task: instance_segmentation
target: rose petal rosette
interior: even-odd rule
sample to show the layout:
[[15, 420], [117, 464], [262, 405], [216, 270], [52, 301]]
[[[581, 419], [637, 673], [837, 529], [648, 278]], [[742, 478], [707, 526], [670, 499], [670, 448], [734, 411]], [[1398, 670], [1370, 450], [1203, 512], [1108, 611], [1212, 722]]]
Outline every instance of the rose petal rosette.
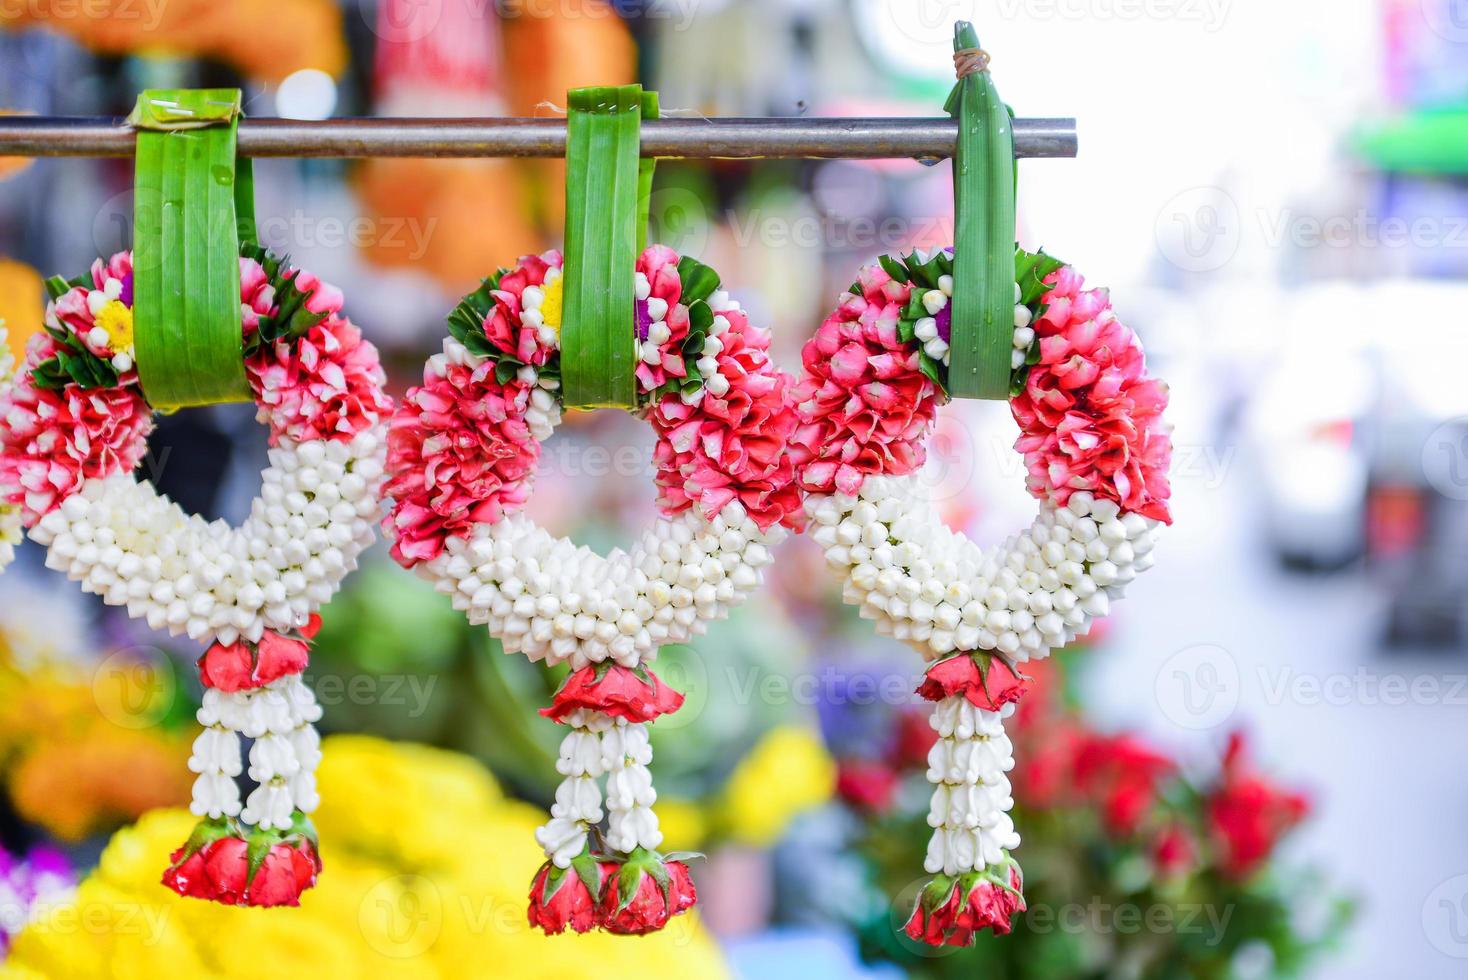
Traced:
[[918, 693], [935, 704], [932, 725], [939, 737], [929, 758], [928, 778], [935, 786], [929, 820], [934, 830], [926, 860], [930, 881], [908, 926], [909, 936], [928, 943], [968, 945], [978, 928], [1008, 932], [1010, 914], [1023, 907], [1018, 869], [1008, 854], [1020, 843], [1009, 816], [1012, 750], [1002, 725], [1027, 685], [1022, 666], [1085, 633], [1136, 576], [1150, 566], [1158, 528], [1169, 521], [1167, 469], [1171, 452], [1164, 383], [1148, 375], [1139, 338], [1119, 320], [1106, 290], [1087, 289], [1078, 272], [1048, 256], [1017, 251], [1010, 409], [1022, 432], [1015, 446], [1024, 458], [1027, 488], [1040, 504], [1032, 526], [987, 551], [947, 528], [922, 492], [919, 474], [939, 406], [946, 402], [954, 283], [952, 250], [885, 256], [863, 269], [803, 351], [803, 374], [793, 393], [799, 422], [792, 440], [812, 536], [843, 583], [843, 597], [882, 633], [908, 643], [930, 663]]
[[[374, 535], [392, 405], [376, 350], [342, 312], [341, 292], [257, 246], [245, 245], [239, 261], [245, 374], [272, 445], [260, 492], [239, 528], [188, 513], [132, 473], [145, 454], [154, 416], [135, 368], [132, 254], [120, 251], [75, 280], [51, 280], [44, 332], [32, 339], [21, 373], [0, 395], [0, 501], [47, 551], [46, 563], [136, 619], [207, 645], [198, 665], [205, 690], [190, 766], [196, 774], [192, 808], [202, 821], [194, 838], [177, 853], [164, 882], [182, 894], [233, 904], [292, 905], [320, 868], [307, 816], [315, 807], [319, 707], [301, 679], [320, 607], [332, 597]], [[258, 784], [243, 802], [237, 780], [244, 774]], [[253, 740], [244, 758], [241, 737]]]
[[557, 764], [563, 778], [549, 822], [537, 833], [548, 859], [531, 888], [530, 923], [551, 932], [597, 928], [630, 933], [653, 931], [694, 903], [694, 891], [683, 861], [660, 854], [647, 725], [683, 702], [650, 668], [661, 645], [693, 640], [757, 589], [774, 544], [804, 521], [794, 462], [786, 448], [797, 422], [789, 397], [794, 381], [770, 361], [769, 337], [723, 289], [713, 269], [656, 244], [641, 252], [634, 271], [637, 413], [654, 428], [658, 518], [628, 549], [601, 556], [544, 530], [523, 514], [544, 444], [561, 419], [560, 338], [564, 312], [562, 258], [557, 252], [528, 256], [484, 281], [449, 317], [449, 339], [425, 367], [423, 385], [410, 389], [392, 422], [388, 462], [391, 511], [384, 523], [395, 559], [435, 584], [472, 623], [485, 625], [507, 651], [572, 670], [543, 714], [568, 727]]

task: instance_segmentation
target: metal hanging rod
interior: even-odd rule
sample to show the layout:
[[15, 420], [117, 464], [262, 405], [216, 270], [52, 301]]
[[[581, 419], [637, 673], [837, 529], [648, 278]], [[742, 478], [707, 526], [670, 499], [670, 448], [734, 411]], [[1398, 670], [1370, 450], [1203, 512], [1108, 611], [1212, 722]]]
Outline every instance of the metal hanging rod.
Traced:
[[[566, 124], [565, 119], [515, 118], [350, 118], [311, 122], [273, 118], [242, 119], [238, 128], [238, 149], [243, 156], [309, 158], [420, 157], [456, 158], [565, 156]], [[957, 136], [957, 122], [946, 118], [665, 118], [643, 122], [641, 151], [648, 156], [670, 158], [820, 158], [831, 159], [940, 158], [952, 156]], [[65, 157], [128, 157], [134, 154], [135, 133], [116, 117], [46, 117], [0, 116], [0, 156]], [[1075, 119], [1014, 119], [1015, 151], [1020, 158], [1061, 158], [1077, 156]]]

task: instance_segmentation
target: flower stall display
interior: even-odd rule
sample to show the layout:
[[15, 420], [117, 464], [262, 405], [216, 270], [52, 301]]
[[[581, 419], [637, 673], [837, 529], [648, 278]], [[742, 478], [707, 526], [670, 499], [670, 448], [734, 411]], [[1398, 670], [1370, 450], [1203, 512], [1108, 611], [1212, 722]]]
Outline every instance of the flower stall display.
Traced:
[[947, 528], [922, 493], [920, 470], [937, 408], [947, 397], [955, 269], [952, 249], [884, 259], [865, 268], [803, 351], [804, 373], [793, 394], [800, 423], [793, 438], [813, 537], [843, 585], [843, 597], [882, 633], [908, 643], [931, 664], [917, 693], [934, 704], [932, 726], [940, 735], [928, 760], [934, 789], [929, 822], [934, 829], [924, 867], [934, 876], [918, 902], [908, 929], [933, 944], [969, 945], [977, 927], [1008, 931], [1011, 914], [1022, 907], [1020, 872], [1010, 853], [1020, 842], [1008, 813], [1013, 753], [1002, 723], [1027, 688], [1024, 666], [1083, 635], [1138, 574], [1150, 566], [1157, 530], [1169, 520], [1167, 388], [1147, 374], [1141, 344], [1116, 316], [1106, 290], [1087, 289], [1077, 271], [1044, 254], [1015, 253], [1010, 408], [1022, 432], [1016, 447], [1025, 458], [1028, 490], [1041, 504], [1030, 528], [988, 551]]
[[[1228, 737], [1220, 754], [1199, 747], [1182, 759], [1133, 732], [1099, 730], [1061, 697], [1071, 661], [1083, 661], [1085, 653], [1034, 664], [1035, 683], [1009, 723], [1016, 750], [1027, 762], [1015, 772], [1013, 796], [1026, 831], [1026, 910], [1015, 915], [1010, 936], [977, 940], [969, 949], [931, 948], [918, 928], [901, 929], [907, 908], [891, 908], [887, 895], [911, 883], [911, 862], [921, 850], [914, 840], [929, 816], [916, 795], [902, 790], [920, 786], [935, 733], [909, 708], [889, 712], [883, 725], [885, 748], [843, 761], [838, 788], [851, 829], [829, 845], [857, 863], [857, 898], [826, 910], [859, 928], [864, 955], [931, 977], [1078, 978], [1120, 974], [1141, 977], [1266, 975], [1305, 976], [1350, 924], [1353, 905], [1319, 872], [1283, 862], [1282, 847], [1311, 814], [1308, 797], [1259, 766], [1239, 732]], [[876, 784], [897, 788], [872, 793]]]
[[[0, 486], [33, 540], [47, 548], [47, 564], [134, 618], [209, 645], [198, 664], [205, 692], [190, 768], [197, 774], [192, 810], [201, 822], [165, 879], [180, 892], [230, 903], [265, 904], [294, 900], [294, 894], [251, 888], [261, 864], [253, 855], [266, 844], [294, 863], [303, 888], [314, 878], [316, 859], [307, 815], [318, 803], [313, 773], [319, 754], [314, 724], [321, 712], [301, 678], [320, 606], [330, 599], [374, 535], [391, 405], [376, 350], [341, 312], [342, 293], [263, 249], [247, 245], [238, 259], [245, 373], [261, 420], [270, 428], [270, 463], [248, 517], [239, 528], [187, 514], [133, 474], [146, 453], [154, 412], [135, 364], [133, 254], [125, 251], [96, 261], [88, 274], [69, 281], [51, 280], [45, 333], [32, 339], [19, 379], [0, 399]], [[201, 856], [251, 851], [250, 873], [227, 884], [195, 874]], [[252, 739], [247, 774], [259, 784], [242, 803], [236, 779], [243, 772], [240, 737]]]
[[[485, 624], [508, 652], [573, 669], [543, 714], [569, 727], [556, 767], [564, 777], [550, 821], [538, 835], [549, 859], [532, 892], [532, 913], [546, 927], [646, 932], [693, 903], [693, 891], [682, 864], [656, 855], [662, 839], [654, 813], [646, 725], [684, 700], [648, 669], [661, 645], [688, 642], [751, 595], [785, 527], [799, 523], [800, 501], [785, 444], [795, 425], [786, 396], [791, 380], [768, 359], [769, 334], [754, 326], [708, 267], [655, 244], [640, 253], [635, 272], [639, 410], [656, 431], [660, 518], [628, 551], [599, 556], [539, 527], [520, 511], [531, 491], [541, 446], [561, 418], [559, 370], [564, 260], [557, 251], [524, 258], [489, 279], [454, 311], [443, 353], [428, 361], [422, 386], [409, 391], [392, 423], [389, 458], [391, 513], [384, 522], [397, 559], [445, 591], [473, 623]], [[599, 860], [589, 834], [604, 816], [609, 818], [603, 844], [615, 861]], [[590, 916], [599, 895], [604, 912]]]
[[727, 977], [730, 973], [717, 944], [695, 914], [684, 916], [662, 933], [631, 942], [610, 934], [546, 937], [520, 914], [525, 885], [543, 859], [530, 834], [545, 812], [509, 797], [483, 765], [459, 753], [356, 735], [325, 737], [319, 774], [324, 801], [313, 817], [321, 831], [321, 854], [330, 869], [294, 910], [235, 908], [187, 900], [157, 885], [157, 870], [194, 819], [183, 809], [157, 809], [116, 833], [71, 897], [57, 896], [36, 907], [0, 967], [4, 980], [62, 980], [97, 976], [257, 978], [479, 978], [489, 975], [515, 980], [553, 976]]

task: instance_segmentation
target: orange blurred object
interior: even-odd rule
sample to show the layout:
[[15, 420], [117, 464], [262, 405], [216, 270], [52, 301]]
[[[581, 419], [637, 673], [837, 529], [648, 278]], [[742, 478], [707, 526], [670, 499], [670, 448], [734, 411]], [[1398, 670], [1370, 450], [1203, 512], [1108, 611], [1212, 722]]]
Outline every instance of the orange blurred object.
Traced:
[[0, 321], [4, 321], [10, 346], [18, 361], [22, 359], [28, 338], [41, 330], [45, 305], [44, 285], [41, 275], [30, 266], [14, 260], [0, 258]]
[[140, 2], [136, 0], [90, 0], [86, 3], [30, 3], [0, 4], [0, 28], [45, 27], [66, 34], [90, 49], [107, 54], [133, 54], [147, 52], [209, 58], [231, 64], [245, 74], [262, 81], [277, 82], [296, 71], [310, 67], [340, 76], [348, 62], [340, 8], [330, 0], [168, 0], [164, 2]]
[[[379, 11], [376, 75], [377, 111], [384, 115], [545, 115], [541, 102], [564, 106], [566, 89], [581, 85], [627, 83], [634, 75], [635, 48], [622, 21], [601, 0], [588, 0], [572, 9], [540, 4], [500, 20], [493, 7], [469, 0], [443, 0], [442, 5], [421, 5], [412, 0], [385, 0]], [[366, 212], [384, 224], [407, 228], [413, 234], [376, 236], [364, 251], [370, 261], [382, 267], [420, 270], [454, 293], [467, 291], [494, 268], [522, 254], [540, 251], [561, 237], [563, 161], [443, 160], [374, 160], [362, 166], [355, 183]]]

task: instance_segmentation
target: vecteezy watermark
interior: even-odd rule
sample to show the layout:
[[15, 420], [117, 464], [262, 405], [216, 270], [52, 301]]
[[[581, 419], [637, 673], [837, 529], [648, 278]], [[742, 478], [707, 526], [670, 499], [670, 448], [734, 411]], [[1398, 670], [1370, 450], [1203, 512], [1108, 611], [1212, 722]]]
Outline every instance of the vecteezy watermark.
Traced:
[[396, 959], [408, 959], [426, 955], [436, 943], [442, 931], [444, 920], [444, 901], [436, 884], [428, 878], [414, 874], [403, 874], [381, 880], [366, 892], [358, 908], [358, 926], [368, 945], [382, 955]]
[[1293, 209], [1243, 208], [1222, 188], [1202, 186], [1175, 194], [1159, 211], [1153, 228], [1159, 251], [1166, 260], [1183, 271], [1199, 273], [1216, 271], [1232, 261], [1246, 240], [1268, 250], [1320, 251], [1325, 250], [1468, 249], [1468, 215], [1381, 216], [1363, 208], [1344, 214], [1314, 214]]
[[1204, 186], [1187, 189], [1174, 196], [1160, 209], [1154, 224], [1154, 234], [1159, 250], [1166, 260], [1183, 271], [1199, 273], [1216, 271], [1229, 263], [1237, 253], [1243, 236], [1243, 222], [1238, 205], [1230, 195], [1218, 188]]
[[1205, 946], [1214, 947], [1223, 941], [1235, 909], [1231, 903], [1221, 906], [1210, 903], [1160, 903], [1112, 902], [1098, 895], [1085, 902], [1068, 902], [1058, 905], [1031, 903], [1021, 917], [1027, 930], [1039, 936], [1054, 933], [1129, 936], [1143, 934], [1189, 936], [1200, 937]]
[[137, 646], [113, 652], [98, 664], [92, 679], [92, 694], [100, 714], [115, 725], [129, 729], [145, 729], [159, 724], [171, 711], [178, 695], [179, 684], [177, 667], [168, 654], [154, 646]]
[[1209, 34], [1221, 29], [1228, 17], [1233, 0], [886, 0], [885, 5], [891, 24], [909, 39], [924, 44], [951, 44], [953, 22], [967, 20], [982, 25], [997, 18], [1005, 21], [1046, 22], [1064, 21], [1083, 25], [1110, 22], [1133, 23], [1144, 21], [1168, 21], [1199, 25]]
[[1214, 644], [1200, 644], [1187, 647], [1171, 655], [1158, 670], [1154, 683], [1154, 695], [1164, 716], [1181, 728], [1196, 730], [1210, 729], [1222, 724], [1232, 716], [1239, 703], [1241, 680], [1237, 661], [1224, 647]]
[[81, 904], [64, 899], [39, 901], [33, 904], [10, 900], [0, 901], [0, 931], [12, 936], [24, 928], [32, 932], [53, 936], [141, 936], [143, 945], [151, 947], [161, 943], [171, 910], [164, 906], [137, 901], [92, 901]]
[[1401, 673], [1379, 672], [1360, 666], [1355, 671], [1320, 674], [1296, 671], [1292, 668], [1260, 665], [1258, 671], [1262, 700], [1266, 705], [1275, 706], [1287, 703], [1304, 706], [1341, 707], [1351, 705], [1370, 707], [1429, 706], [1468, 707], [1468, 674], [1419, 674], [1410, 676]]
[[407, 709], [403, 714], [408, 718], [420, 718], [426, 712], [438, 682], [438, 674], [358, 674], [347, 676], [332, 674], [313, 676], [305, 674], [302, 680], [314, 690], [317, 702], [325, 708], [345, 704], [362, 707], [379, 706]]
[[1422, 909], [1422, 924], [1425, 937], [1433, 948], [1451, 958], [1468, 960], [1468, 874], [1459, 874], [1443, 881], [1428, 894]]
[[1460, 417], [1443, 423], [1434, 429], [1423, 444], [1420, 458], [1423, 473], [1430, 486], [1449, 499], [1461, 501], [1468, 500], [1468, 417]]
[[685, 31], [691, 26], [702, 0], [622, 0], [614, 4], [599, 0], [496, 0], [466, 0], [472, 4], [487, 4], [498, 9], [499, 15], [505, 19], [524, 17], [543, 18], [554, 17], [561, 20], [590, 19], [602, 20], [619, 17], [626, 20], [664, 21], [675, 31]]
[[0, 0], [0, 20], [66, 22], [82, 20], [105, 21], [113, 23], [138, 24], [143, 31], [154, 31], [159, 25], [168, 0]]
[[[420, 260], [426, 253], [440, 221], [436, 215], [421, 219], [411, 216], [365, 215], [346, 216], [317, 214], [296, 210], [287, 214], [262, 216], [257, 219], [255, 238], [266, 246], [289, 253], [318, 250], [349, 248], [356, 250], [375, 248], [399, 250], [410, 261]], [[93, 223], [93, 242], [100, 255], [106, 256], [132, 247], [134, 236], [134, 199], [131, 190], [111, 196], [98, 210]], [[240, 227], [229, 231], [236, 237], [244, 237]], [[205, 234], [213, 230], [205, 226]]]
[[1419, 0], [1420, 8], [1424, 20], [1432, 32], [1451, 43], [1458, 44], [1468, 43], [1468, 0]]
[[[1250, 699], [1271, 708], [1286, 704], [1309, 708], [1433, 706], [1468, 707], [1468, 674], [1452, 674], [1381, 672], [1362, 665], [1353, 670], [1320, 673], [1297, 670], [1289, 665], [1259, 664], [1251, 676]], [[1180, 728], [1199, 731], [1216, 728], [1230, 721], [1241, 701], [1244, 677], [1234, 656], [1224, 647], [1214, 644], [1199, 644], [1177, 651], [1161, 665], [1154, 680], [1154, 694], [1165, 717]]]

